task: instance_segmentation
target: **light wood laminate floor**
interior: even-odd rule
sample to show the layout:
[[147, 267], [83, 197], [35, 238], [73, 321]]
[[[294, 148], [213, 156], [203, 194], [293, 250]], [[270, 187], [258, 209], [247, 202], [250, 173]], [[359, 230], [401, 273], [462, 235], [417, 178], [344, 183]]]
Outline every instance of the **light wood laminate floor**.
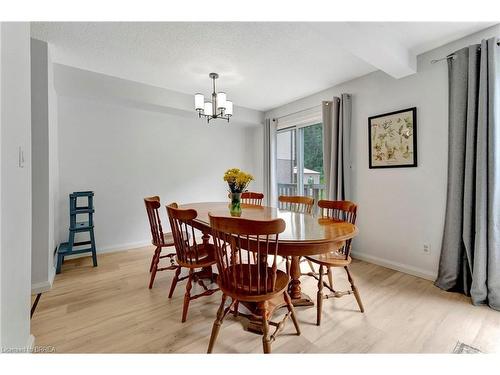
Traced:
[[[99, 255], [99, 266], [93, 269], [90, 257], [65, 261], [62, 274], [56, 276], [53, 288], [42, 296], [32, 321], [32, 332], [35, 336], [37, 345], [49, 345], [54, 347], [56, 352], [91, 353], [206, 353], [212, 324], [221, 298], [220, 292], [191, 302], [187, 322], [181, 324], [181, 311], [186, 281], [179, 283], [172, 299], [166, 298], [173, 275], [171, 271], [158, 272], [153, 290], [147, 289], [152, 248], [148, 247], [139, 249]], [[326, 300], [323, 306], [322, 326], [315, 326], [316, 308], [296, 308], [302, 331], [301, 336], [295, 336], [293, 326], [290, 321], [273, 345], [273, 353], [420, 353], [451, 353], [459, 340], [484, 352], [500, 352], [500, 313], [485, 306], [472, 306], [468, 298], [459, 294], [442, 292], [429, 281], [361, 261], [353, 261], [352, 270], [367, 312], [360, 314], [353, 296]], [[243, 330], [246, 319], [229, 316], [224, 322], [214, 349], [215, 353], [262, 352], [261, 336]], [[303, 290], [315, 299], [317, 283], [312, 278], [302, 277]], [[348, 285], [343, 270], [335, 270], [336, 286]]]

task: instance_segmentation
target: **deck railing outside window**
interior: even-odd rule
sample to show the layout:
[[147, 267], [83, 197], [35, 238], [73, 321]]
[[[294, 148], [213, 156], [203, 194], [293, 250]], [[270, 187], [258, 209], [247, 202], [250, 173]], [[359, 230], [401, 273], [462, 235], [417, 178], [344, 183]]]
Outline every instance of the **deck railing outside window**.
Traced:
[[[315, 207], [318, 201], [318, 200], [325, 199], [325, 190], [326, 186], [323, 184], [304, 184], [304, 195], [314, 198], [315, 202]], [[297, 184], [278, 183], [278, 195], [285, 195], [289, 196], [298, 195], [297, 190]]]

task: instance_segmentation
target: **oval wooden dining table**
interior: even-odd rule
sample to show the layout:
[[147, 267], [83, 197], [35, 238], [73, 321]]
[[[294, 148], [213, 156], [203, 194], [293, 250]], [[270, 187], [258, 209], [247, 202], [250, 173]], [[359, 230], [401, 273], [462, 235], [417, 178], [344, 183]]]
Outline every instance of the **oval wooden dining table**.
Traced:
[[[306, 295], [301, 292], [300, 278], [301, 274], [300, 265], [300, 256], [323, 254], [340, 248], [346, 240], [350, 239], [357, 235], [358, 231], [357, 227], [350, 223], [312, 215], [287, 211], [272, 207], [242, 204], [242, 218], [257, 220], [269, 220], [279, 218], [283, 219], [287, 225], [285, 231], [279, 235], [278, 255], [291, 257], [290, 271], [291, 277], [290, 288], [290, 295], [295, 306], [305, 306], [313, 304], [312, 300]], [[203, 242], [209, 242], [211, 230], [208, 214], [230, 217], [229, 204], [225, 202], [202, 202], [181, 205], [180, 208], [197, 210], [198, 215], [192, 224], [195, 228], [203, 232]]]

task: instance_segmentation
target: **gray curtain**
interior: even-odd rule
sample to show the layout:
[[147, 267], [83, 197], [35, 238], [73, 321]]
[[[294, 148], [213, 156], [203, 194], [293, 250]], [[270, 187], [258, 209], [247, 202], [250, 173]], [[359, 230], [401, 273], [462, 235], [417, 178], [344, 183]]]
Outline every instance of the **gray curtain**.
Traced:
[[351, 94], [342, 94], [340, 98], [334, 97], [332, 101], [322, 101], [322, 108], [323, 132], [323, 164], [327, 198], [334, 200], [347, 200], [351, 199], [351, 142], [350, 138], [351, 132]]
[[449, 79], [449, 146], [447, 202], [444, 231], [438, 277], [435, 284], [444, 290], [458, 291], [471, 296], [473, 304], [487, 304], [496, 310], [500, 310], [500, 118], [500, 68], [498, 38], [493, 38], [455, 52], [453, 58], [448, 59]]
[[266, 119], [264, 125], [264, 158], [263, 156], [264, 164], [263, 168], [264, 174], [264, 195], [268, 206], [273, 206], [277, 199], [276, 163], [276, 122], [272, 119]]

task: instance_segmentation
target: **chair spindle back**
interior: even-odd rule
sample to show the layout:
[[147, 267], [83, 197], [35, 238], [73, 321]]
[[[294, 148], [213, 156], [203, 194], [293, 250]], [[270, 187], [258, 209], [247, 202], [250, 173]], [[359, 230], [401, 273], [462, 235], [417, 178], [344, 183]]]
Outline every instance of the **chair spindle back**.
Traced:
[[[355, 225], [356, 221], [357, 213], [357, 206], [354, 202], [348, 201], [342, 201], [320, 200], [318, 202], [318, 206], [321, 210], [321, 216], [333, 219], [348, 222]], [[347, 259], [351, 250], [351, 245], [352, 239], [348, 239], [345, 244], [339, 251], [345, 255]]]
[[252, 220], [241, 218], [220, 217], [209, 214], [213, 237], [220, 284], [221, 288], [236, 293], [254, 296], [276, 292], [277, 263], [279, 236], [285, 229], [285, 223], [281, 218], [268, 221]]
[[[241, 194], [241, 203], [252, 205], [255, 205], [262, 206], [262, 202], [264, 198], [264, 194], [263, 193], [249, 192], [244, 192], [242, 193]], [[228, 197], [231, 198], [231, 194], [228, 194]]]
[[193, 209], [179, 209], [177, 203], [171, 203], [166, 207], [174, 240], [177, 258], [179, 264], [197, 264], [206, 254], [206, 250], [201, 249], [196, 240], [196, 236], [192, 222], [197, 216], [197, 211]]
[[163, 231], [162, 227], [159, 213], [159, 209], [161, 205], [159, 196], [153, 196], [144, 198], [145, 205], [148, 216], [152, 238], [152, 244], [156, 246], [161, 246], [165, 245]]
[[286, 210], [294, 212], [301, 213], [311, 214], [314, 203], [314, 199], [310, 197], [304, 196], [282, 196], [284, 195], [278, 197], [278, 205], [280, 209]]

